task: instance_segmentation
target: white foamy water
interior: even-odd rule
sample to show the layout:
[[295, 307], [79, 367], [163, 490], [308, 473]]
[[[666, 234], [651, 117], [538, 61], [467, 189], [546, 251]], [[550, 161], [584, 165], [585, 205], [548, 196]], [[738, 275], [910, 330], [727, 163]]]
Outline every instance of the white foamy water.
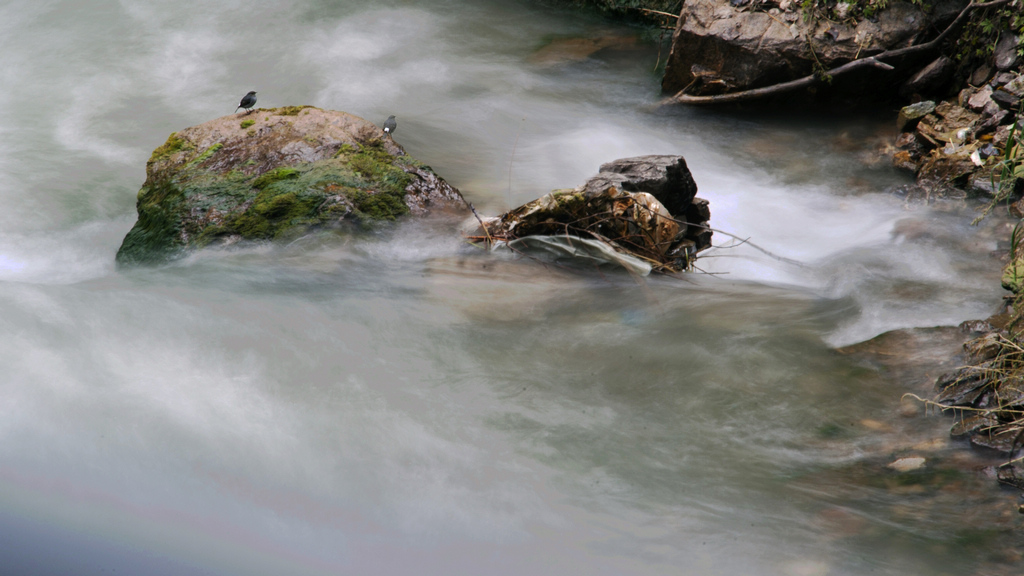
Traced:
[[[915, 508], [878, 482], [886, 456], [945, 433], [942, 419], [908, 420], [908, 438], [877, 440], [855, 424], [879, 419], [899, 428], [892, 413], [907, 384], [837, 355], [831, 347], [863, 340], [889, 329], [954, 323], [990, 314], [1000, 300], [993, 225], [970, 228], [970, 214], [908, 203], [886, 191], [905, 181], [886, 167], [862, 163], [888, 128], [865, 118], [782, 119], [694, 110], [651, 111], [658, 97], [657, 46], [642, 40], [555, 65], [530, 60], [539, 48], [564, 38], [637, 35], [637, 30], [537, 2], [150, 2], [126, 1], [12, 3], [0, 7], [0, 394], [0, 570], [12, 574], [740, 574], [966, 574], [1007, 541], [975, 546], [959, 518], [980, 496]], [[489, 214], [584, 180], [603, 162], [639, 154], [683, 154], [712, 210], [712, 226], [748, 240], [772, 255], [718, 234], [698, 273], [683, 280], [563, 269], [470, 248], [446, 228], [416, 222], [372, 233], [319, 235], [282, 246], [203, 252], [164, 267], [117, 271], [113, 255], [131, 224], [147, 157], [173, 131], [230, 113], [248, 90], [258, 90], [259, 106], [310, 104], [347, 111], [377, 122], [398, 115], [396, 139]]]

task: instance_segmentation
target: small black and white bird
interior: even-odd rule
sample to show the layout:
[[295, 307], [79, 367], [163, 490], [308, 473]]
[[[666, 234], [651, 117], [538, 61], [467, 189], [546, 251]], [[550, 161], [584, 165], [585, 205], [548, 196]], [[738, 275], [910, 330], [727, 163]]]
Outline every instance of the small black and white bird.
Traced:
[[239, 105], [236, 110], [243, 108], [247, 110], [247, 113], [251, 112], [251, 110], [255, 105], [257, 100], [256, 96], [257, 92], [255, 91], [250, 91], [242, 98]]
[[394, 115], [390, 115], [383, 125], [383, 130], [385, 134], [391, 137], [395, 131], [397, 127], [397, 123]]

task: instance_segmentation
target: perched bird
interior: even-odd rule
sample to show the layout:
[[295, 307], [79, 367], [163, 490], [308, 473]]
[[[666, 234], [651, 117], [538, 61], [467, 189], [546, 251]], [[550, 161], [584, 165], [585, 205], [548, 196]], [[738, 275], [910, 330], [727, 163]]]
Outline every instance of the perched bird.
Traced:
[[394, 115], [390, 115], [383, 125], [383, 129], [384, 133], [390, 137], [395, 131], [397, 127], [397, 123]]
[[257, 100], [256, 96], [257, 92], [255, 91], [250, 91], [242, 98], [238, 107], [236, 111], [241, 108], [247, 109], [247, 113], [251, 112], [251, 109], [254, 107]]

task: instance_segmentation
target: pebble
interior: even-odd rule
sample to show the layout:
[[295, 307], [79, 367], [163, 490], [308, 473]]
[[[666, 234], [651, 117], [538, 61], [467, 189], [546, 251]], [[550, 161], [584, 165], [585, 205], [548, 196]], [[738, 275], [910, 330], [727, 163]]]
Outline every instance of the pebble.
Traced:
[[876, 431], [891, 431], [892, 427], [885, 423], [876, 420], [868, 419], [864, 419], [859, 422], [861, 426], [869, 430]]
[[913, 471], [922, 468], [927, 460], [922, 457], [906, 457], [904, 458], [900, 458], [887, 465], [887, 468], [903, 473]]

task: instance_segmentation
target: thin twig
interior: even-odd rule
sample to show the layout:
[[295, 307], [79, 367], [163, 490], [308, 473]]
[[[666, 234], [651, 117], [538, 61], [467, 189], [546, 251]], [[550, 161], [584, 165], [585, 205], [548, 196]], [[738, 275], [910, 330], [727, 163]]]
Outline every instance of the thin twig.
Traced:
[[674, 14], [666, 12], [654, 10], [643, 8], [635, 8], [635, 9], [645, 13], [659, 15], [677, 19], [681, 16], [678, 14]]

